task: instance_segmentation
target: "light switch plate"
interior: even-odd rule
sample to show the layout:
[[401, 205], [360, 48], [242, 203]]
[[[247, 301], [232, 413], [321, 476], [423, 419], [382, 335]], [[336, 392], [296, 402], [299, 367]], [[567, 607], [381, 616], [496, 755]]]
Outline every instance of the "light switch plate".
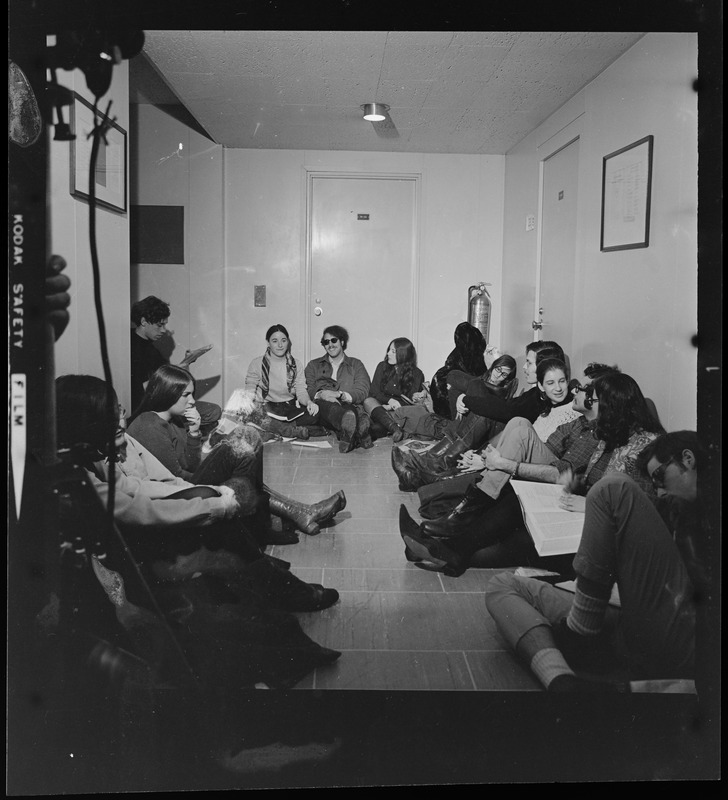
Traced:
[[254, 307], [266, 307], [266, 285], [256, 285], [254, 288]]

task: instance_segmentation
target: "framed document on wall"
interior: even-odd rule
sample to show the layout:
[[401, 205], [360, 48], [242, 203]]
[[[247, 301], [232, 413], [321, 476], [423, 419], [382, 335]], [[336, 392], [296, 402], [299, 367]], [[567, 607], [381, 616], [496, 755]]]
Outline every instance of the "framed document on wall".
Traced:
[[[95, 171], [95, 195], [97, 204], [102, 207], [125, 213], [127, 209], [127, 133], [119, 125], [97, 109], [95, 113], [97, 121], [105, 120], [109, 126], [105, 136], [100, 141]], [[89, 196], [89, 172], [90, 158], [93, 139], [89, 135], [94, 126], [94, 110], [92, 105], [76, 93], [72, 107], [71, 128], [76, 138], [70, 144], [71, 149], [70, 168], [70, 192], [73, 196], [88, 200]]]
[[602, 187], [601, 251], [613, 251], [649, 247], [649, 237], [653, 144], [654, 137], [650, 135], [610, 154], [603, 158]]

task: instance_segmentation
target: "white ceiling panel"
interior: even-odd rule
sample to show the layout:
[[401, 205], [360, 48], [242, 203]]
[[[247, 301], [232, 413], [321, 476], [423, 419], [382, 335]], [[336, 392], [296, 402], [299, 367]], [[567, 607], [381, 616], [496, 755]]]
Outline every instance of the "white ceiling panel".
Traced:
[[[504, 154], [638, 41], [645, 33], [383, 31], [166, 31], [146, 31], [143, 54], [130, 62], [130, 96], [133, 103], [161, 103], [168, 87], [167, 103], [180, 102], [215, 142], [231, 148], [317, 149], [489, 154]], [[386, 123], [368, 123], [361, 118], [360, 104], [376, 101], [391, 106]]]

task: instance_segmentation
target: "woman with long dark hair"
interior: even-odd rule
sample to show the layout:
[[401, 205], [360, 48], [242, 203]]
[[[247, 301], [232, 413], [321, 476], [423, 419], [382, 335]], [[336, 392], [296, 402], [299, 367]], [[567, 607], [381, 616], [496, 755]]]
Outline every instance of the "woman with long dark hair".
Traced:
[[448, 374], [453, 371], [461, 371], [472, 377], [481, 377], [487, 370], [484, 355], [487, 343], [479, 329], [467, 322], [460, 322], [454, 332], [454, 339], [455, 347], [448, 355], [443, 366], [436, 371], [430, 383], [430, 392], [432, 399], [434, 413], [449, 419], [453, 418], [451, 412], [448, 396]]
[[371, 435], [376, 439], [391, 433], [394, 442], [400, 441], [405, 434], [389, 414], [404, 405], [410, 405], [424, 400], [426, 393], [423, 389], [424, 375], [417, 365], [417, 354], [414, 345], [407, 337], [397, 337], [389, 343], [384, 359], [376, 367], [370, 389], [370, 396], [363, 401], [364, 409], [371, 417]]
[[321, 524], [327, 522], [346, 505], [343, 490], [315, 505], [306, 505], [286, 498], [263, 484], [263, 449], [260, 434], [253, 426], [239, 424], [234, 433], [218, 442], [203, 459], [199, 429], [200, 421], [194, 400], [195, 381], [188, 371], [174, 365], [162, 365], [151, 376], [142, 399], [131, 419], [128, 433], [146, 448], [173, 474], [195, 484], [227, 484], [232, 481], [239, 486], [241, 478], [257, 498], [256, 507], [257, 521], [256, 530], [264, 543], [275, 544], [296, 543], [296, 533], [271, 529], [268, 511], [295, 524], [299, 529], [310, 535], [319, 533]]
[[[331, 606], [339, 599], [338, 591], [302, 581], [290, 572], [286, 563], [263, 554], [248, 526], [251, 497], [244, 498], [227, 485], [196, 486], [174, 476], [124, 431], [124, 414], [115, 395], [104, 381], [89, 375], [65, 375], [56, 380], [57, 441], [60, 448], [71, 452], [104, 506], [110, 497], [108, 443], [115, 440], [114, 520], [190, 665], [200, 680], [204, 698], [223, 713], [231, 692], [263, 682], [269, 687], [290, 687], [313, 669], [335, 661], [341, 653], [317, 645], [303, 631], [291, 611], [317, 611]], [[118, 609], [116, 616], [121, 624], [137, 625], [133, 644], [143, 649], [137, 654], [149, 660], [150, 677], [158, 671], [165, 678], [169, 650], [160, 620], [150, 611], [130, 604], [124, 596], [124, 580], [138, 586], [138, 575], [111, 540], [107, 554], [95, 555], [93, 570]], [[68, 523], [82, 529], [84, 509], [67, 508]], [[136, 622], [126, 620], [124, 612], [134, 616]]]
[[303, 366], [291, 353], [292, 344], [288, 331], [282, 324], [275, 324], [268, 328], [265, 337], [267, 344], [266, 353], [250, 361], [245, 380], [245, 390], [252, 395], [255, 401], [264, 405], [266, 416], [266, 428], [283, 436], [308, 439], [310, 434], [309, 426], [317, 426], [319, 406], [308, 396]]

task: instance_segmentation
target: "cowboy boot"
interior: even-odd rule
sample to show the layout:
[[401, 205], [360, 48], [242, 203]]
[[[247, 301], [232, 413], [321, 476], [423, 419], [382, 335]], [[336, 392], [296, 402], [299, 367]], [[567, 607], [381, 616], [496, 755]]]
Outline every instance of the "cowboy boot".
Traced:
[[373, 447], [373, 442], [370, 430], [370, 418], [368, 413], [362, 408], [356, 408], [357, 428], [357, 437], [362, 448], [367, 449]]
[[358, 420], [357, 415], [353, 408], [348, 408], [343, 411], [339, 425], [338, 437], [339, 441], [339, 451], [347, 453], [358, 447], [359, 439], [357, 431], [358, 427]]
[[393, 442], [397, 443], [403, 439], [405, 435], [403, 430], [396, 423], [383, 406], [376, 406], [371, 412], [371, 420], [376, 423], [389, 434], [391, 434]]
[[391, 459], [392, 467], [396, 474], [399, 480], [399, 490], [406, 492], [414, 492], [422, 485], [420, 477], [419, 471], [412, 466], [410, 459], [412, 454], [407, 451], [404, 451], [401, 447], [393, 446], [391, 452]]
[[271, 500], [275, 500], [281, 503], [294, 503], [302, 509], [301, 513], [320, 525], [329, 521], [340, 511], [345, 508], [347, 500], [344, 491], [340, 490], [330, 497], [316, 503], [309, 505], [293, 501], [281, 494], [264, 485], [262, 490], [268, 495]]
[[480, 521], [483, 515], [495, 504], [496, 500], [481, 490], [475, 485], [470, 485], [466, 491], [465, 495], [459, 504], [448, 515], [437, 520], [430, 520], [422, 522], [421, 531], [431, 537], [442, 539], [452, 538], [463, 532], [468, 527]]

